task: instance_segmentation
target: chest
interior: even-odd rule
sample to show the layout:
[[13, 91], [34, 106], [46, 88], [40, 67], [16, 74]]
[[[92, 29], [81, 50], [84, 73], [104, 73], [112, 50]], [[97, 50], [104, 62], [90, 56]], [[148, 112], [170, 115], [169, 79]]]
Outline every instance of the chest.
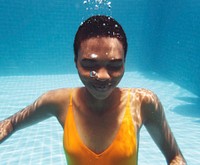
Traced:
[[75, 110], [73, 111], [75, 128], [77, 132], [77, 134], [84, 145], [95, 153], [101, 153], [107, 149], [112, 144], [120, 130], [121, 125], [123, 121], [126, 110], [124, 107], [121, 111], [120, 111], [116, 109], [114, 113], [109, 113], [106, 115], [97, 115], [91, 114], [87, 116], [80, 114]]

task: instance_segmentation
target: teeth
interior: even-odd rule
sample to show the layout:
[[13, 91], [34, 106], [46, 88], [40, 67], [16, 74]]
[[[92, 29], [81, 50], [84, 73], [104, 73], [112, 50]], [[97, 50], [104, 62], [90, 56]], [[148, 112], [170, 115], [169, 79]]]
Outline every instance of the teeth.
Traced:
[[107, 87], [98, 87], [96, 88], [104, 89]]
[[96, 86], [94, 87], [98, 90], [107, 90], [108, 88], [108, 86]]
[[101, 86], [96, 88], [102, 88], [103, 89], [107, 87], [105, 86]]
[[108, 83], [100, 85], [102, 84], [97, 84], [95, 85], [94, 83], [93, 87], [98, 91], [102, 91], [100, 92], [104, 91], [102, 92], [109, 90], [112, 85], [110, 82]]

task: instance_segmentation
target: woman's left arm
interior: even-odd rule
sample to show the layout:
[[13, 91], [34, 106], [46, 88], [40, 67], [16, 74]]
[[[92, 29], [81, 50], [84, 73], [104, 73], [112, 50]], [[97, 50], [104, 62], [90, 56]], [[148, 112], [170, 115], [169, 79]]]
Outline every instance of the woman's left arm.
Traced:
[[164, 155], [168, 164], [171, 165], [186, 165], [186, 162], [182, 154], [174, 137], [167, 122], [163, 108], [163, 107], [156, 95], [149, 91], [148, 90], [148, 94], [143, 97], [141, 105], [141, 113], [143, 121], [143, 123], [151, 136], [157, 145]]

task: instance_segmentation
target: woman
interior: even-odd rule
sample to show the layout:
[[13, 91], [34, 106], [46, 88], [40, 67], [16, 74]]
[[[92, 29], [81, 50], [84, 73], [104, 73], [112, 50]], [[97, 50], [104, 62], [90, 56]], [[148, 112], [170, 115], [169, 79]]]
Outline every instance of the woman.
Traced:
[[76, 34], [74, 42], [74, 51], [75, 57], [74, 59], [80, 78], [84, 85], [84, 87], [69, 89], [59, 89], [47, 92], [39, 98], [31, 105], [25, 108], [21, 111], [6, 119], [0, 123], [0, 141], [2, 142], [14, 132], [20, 129], [41, 121], [52, 116], [56, 116], [64, 130], [64, 136], [63, 143], [66, 155], [67, 161], [69, 165], [125, 165], [136, 165], [138, 157], [139, 137], [139, 131], [144, 124], [149, 133], [164, 155], [168, 164], [177, 164], [182, 165], [186, 163], [167, 123], [161, 103], [155, 94], [150, 91], [145, 89], [127, 88], [118, 88], [117, 86], [123, 76], [127, 49], [127, 41], [126, 36], [120, 24], [110, 17], [104, 16], [92, 16], [80, 26]]

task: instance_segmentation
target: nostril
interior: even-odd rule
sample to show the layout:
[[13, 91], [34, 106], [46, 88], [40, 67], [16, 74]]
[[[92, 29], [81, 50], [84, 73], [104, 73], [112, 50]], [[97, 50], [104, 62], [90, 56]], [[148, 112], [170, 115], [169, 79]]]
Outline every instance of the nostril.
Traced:
[[110, 79], [110, 75], [108, 74], [98, 74], [97, 79], [97, 80], [102, 81], [106, 81]]
[[100, 69], [99, 69], [97, 74], [97, 76], [98, 74], [97, 79], [103, 81], [110, 79], [110, 76], [106, 68], [102, 68]]

